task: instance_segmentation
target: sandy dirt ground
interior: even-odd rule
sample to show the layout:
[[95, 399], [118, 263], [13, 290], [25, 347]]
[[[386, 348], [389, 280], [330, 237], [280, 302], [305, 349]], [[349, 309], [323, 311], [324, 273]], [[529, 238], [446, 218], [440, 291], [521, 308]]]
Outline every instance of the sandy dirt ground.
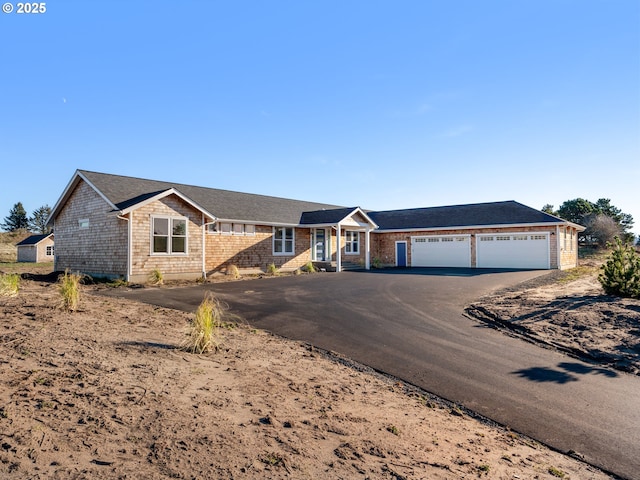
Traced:
[[601, 261], [584, 261], [579, 270], [581, 276], [571, 271], [557, 272], [505, 291], [499, 292], [475, 302], [466, 311], [470, 315], [511, 333], [552, 348], [558, 349], [585, 360], [640, 376], [640, 300], [628, 299], [605, 295], [597, 279]]
[[93, 295], [97, 286], [83, 286], [80, 310], [69, 314], [58, 308], [59, 298], [56, 283], [23, 279], [18, 297], [0, 297], [0, 479], [251, 479], [268, 478], [315, 479], [447, 479], [478, 478], [505, 479], [601, 479], [609, 477], [588, 465], [549, 449], [517, 433], [479, 420], [432, 396], [301, 343], [286, 340], [241, 324], [223, 330], [224, 343], [217, 353], [194, 355], [179, 349], [191, 316], [177, 311]]

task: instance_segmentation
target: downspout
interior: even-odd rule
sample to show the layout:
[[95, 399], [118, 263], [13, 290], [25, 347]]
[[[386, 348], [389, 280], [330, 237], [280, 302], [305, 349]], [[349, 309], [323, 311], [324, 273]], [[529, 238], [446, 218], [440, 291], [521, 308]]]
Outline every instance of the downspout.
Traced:
[[206, 275], [205, 254], [205, 232], [206, 228], [205, 219], [204, 213], [201, 213], [202, 233], [202, 266], [201, 264], [202, 270], [202, 278], [206, 280]]
[[559, 231], [560, 233], [560, 229], [558, 225], [556, 227], [556, 233], [557, 247], [556, 251], [557, 265], [557, 269], [560, 270], [562, 269], [562, 260], [561, 262], [562, 254], [560, 249], [561, 247], [560, 236]]
[[[126, 272], [127, 270], [125, 281], [129, 282], [131, 276], [132, 254], [132, 240], [131, 242], [132, 233], [131, 218], [120, 215], [117, 215], [117, 218], [127, 221], [127, 261]], [[131, 213], [128, 215], [132, 215]]]
[[337, 237], [337, 242], [336, 263], [336, 272], [341, 272], [342, 267], [341, 264], [341, 230], [340, 223], [338, 223], [336, 227]]

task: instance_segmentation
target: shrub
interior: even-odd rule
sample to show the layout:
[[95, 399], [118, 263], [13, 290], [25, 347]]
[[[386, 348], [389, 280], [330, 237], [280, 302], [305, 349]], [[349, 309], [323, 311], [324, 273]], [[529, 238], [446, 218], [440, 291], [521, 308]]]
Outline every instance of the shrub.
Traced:
[[59, 291], [61, 295], [61, 308], [68, 311], [73, 311], [77, 310], [80, 302], [80, 290], [79, 285], [82, 278], [81, 274], [72, 274], [67, 270], [64, 274], [59, 277]]
[[17, 274], [4, 274], [0, 276], [0, 296], [12, 297], [18, 295], [20, 280], [20, 276]]
[[315, 273], [318, 271], [316, 267], [314, 265], [312, 261], [308, 261], [302, 268], [303, 270], [308, 273]]
[[267, 270], [267, 274], [273, 276], [277, 276], [279, 272], [278, 273], [278, 268], [276, 267], [274, 263], [272, 263], [268, 265]]
[[640, 298], [640, 256], [631, 245], [622, 243], [620, 239], [616, 237], [612, 246], [613, 248], [607, 260], [602, 266], [602, 271], [599, 276], [598, 279], [606, 293], [623, 297]]
[[164, 281], [164, 278], [162, 272], [157, 268], [156, 268], [149, 274], [148, 278], [148, 282], [153, 285], [162, 285]]
[[201, 354], [210, 351], [217, 351], [221, 343], [220, 329], [223, 323], [223, 320], [227, 315], [225, 306], [217, 299], [213, 295], [209, 294], [203, 300], [197, 309], [188, 331], [188, 337], [183, 343], [182, 348], [193, 353]]

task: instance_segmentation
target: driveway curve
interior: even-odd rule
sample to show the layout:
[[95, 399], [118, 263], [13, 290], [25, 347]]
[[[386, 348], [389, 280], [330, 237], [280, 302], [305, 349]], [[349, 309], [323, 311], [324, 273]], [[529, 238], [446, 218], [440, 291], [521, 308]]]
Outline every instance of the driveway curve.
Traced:
[[171, 288], [119, 289], [109, 291], [108, 295], [130, 298], [157, 305], [193, 312], [207, 292], [213, 292], [253, 326], [293, 339], [308, 342], [320, 348], [337, 352], [358, 362], [397, 377], [451, 401], [455, 402], [563, 452], [574, 452], [588, 462], [623, 478], [640, 480], [640, 378], [595, 366], [508, 336], [466, 318], [462, 308], [482, 295], [548, 273], [543, 271], [510, 271], [451, 269], [407, 269], [309, 275]]

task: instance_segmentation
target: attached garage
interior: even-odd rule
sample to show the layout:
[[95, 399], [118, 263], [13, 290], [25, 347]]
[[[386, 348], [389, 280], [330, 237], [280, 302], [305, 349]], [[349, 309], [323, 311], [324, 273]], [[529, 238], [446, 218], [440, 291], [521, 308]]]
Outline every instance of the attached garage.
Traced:
[[471, 267], [471, 260], [470, 235], [429, 235], [427, 236], [421, 236], [411, 237], [411, 266], [416, 267], [460, 267], [467, 268]]
[[512, 268], [535, 269], [550, 269], [550, 242], [548, 233], [519, 233], [517, 234], [492, 234], [488, 235], [480, 234], [476, 235], [476, 245], [477, 255], [476, 262], [478, 268]]

